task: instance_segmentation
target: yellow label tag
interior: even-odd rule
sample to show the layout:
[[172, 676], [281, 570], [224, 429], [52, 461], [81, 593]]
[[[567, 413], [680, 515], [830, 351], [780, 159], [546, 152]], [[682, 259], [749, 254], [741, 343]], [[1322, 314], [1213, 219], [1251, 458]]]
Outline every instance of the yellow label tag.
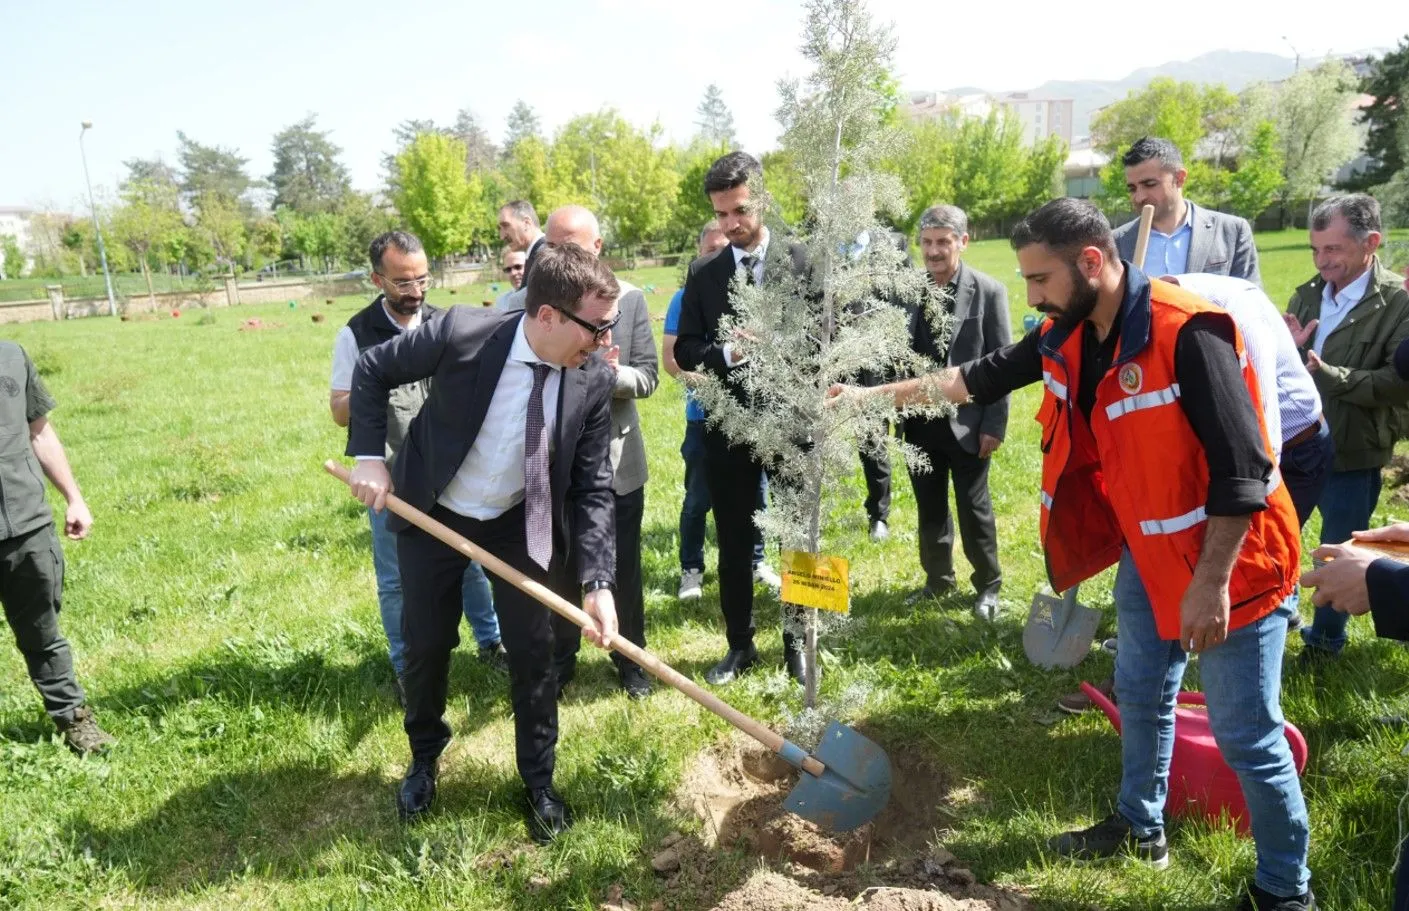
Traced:
[[781, 601], [807, 607], [841, 613], [849, 613], [849, 594], [848, 561], [840, 557], [785, 550], [782, 554], [782, 580]]

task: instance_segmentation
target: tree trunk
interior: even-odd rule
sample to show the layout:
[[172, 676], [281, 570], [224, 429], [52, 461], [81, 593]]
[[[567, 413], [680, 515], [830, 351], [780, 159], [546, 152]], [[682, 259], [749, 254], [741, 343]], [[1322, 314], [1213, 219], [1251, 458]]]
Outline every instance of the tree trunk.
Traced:
[[139, 256], [139, 260], [147, 287], [149, 295], [149, 299], [153, 313], [157, 309], [156, 304], [152, 276], [145, 254]]

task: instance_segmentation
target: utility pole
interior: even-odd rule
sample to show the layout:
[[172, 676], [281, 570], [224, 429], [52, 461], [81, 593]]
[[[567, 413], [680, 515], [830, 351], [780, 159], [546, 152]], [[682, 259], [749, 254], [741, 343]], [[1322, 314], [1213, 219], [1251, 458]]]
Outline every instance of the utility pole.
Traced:
[[80, 140], [80, 147], [85, 176], [85, 181], [90, 199], [90, 209], [97, 239], [106, 288], [110, 316], [117, 316], [114, 291], [105, 251], [105, 246], [102, 233], [96, 213], [96, 208], [86, 158], [86, 152], [83, 141], [84, 135], [92, 126], [91, 121], [83, 121], [81, 125]]

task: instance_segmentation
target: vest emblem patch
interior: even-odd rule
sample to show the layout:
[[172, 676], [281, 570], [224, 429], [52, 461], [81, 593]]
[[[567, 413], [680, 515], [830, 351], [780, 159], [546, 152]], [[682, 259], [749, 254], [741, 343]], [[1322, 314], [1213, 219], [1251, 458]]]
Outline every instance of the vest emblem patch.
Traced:
[[1133, 395], [1139, 392], [1143, 383], [1143, 372], [1141, 367], [1133, 362], [1122, 367], [1118, 375], [1118, 381], [1122, 390], [1128, 394]]

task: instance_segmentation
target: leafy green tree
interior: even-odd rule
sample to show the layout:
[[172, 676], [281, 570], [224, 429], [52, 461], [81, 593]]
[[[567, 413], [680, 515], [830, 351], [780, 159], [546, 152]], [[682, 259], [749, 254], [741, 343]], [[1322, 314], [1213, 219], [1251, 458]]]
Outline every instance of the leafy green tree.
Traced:
[[551, 158], [551, 148], [538, 136], [527, 136], [514, 143], [506, 152], [502, 173], [504, 184], [503, 200], [517, 198], [528, 199], [538, 212], [547, 212], [550, 202], [561, 197], [556, 187]]
[[115, 240], [132, 253], [145, 279], [151, 303], [155, 307], [155, 294], [151, 271], [154, 259], [170, 248], [171, 235], [185, 231], [185, 226], [179, 210], [176, 188], [172, 185], [149, 177], [130, 180], [125, 183], [122, 190], [122, 205], [113, 212], [110, 230]]
[[26, 255], [13, 234], [0, 235], [0, 254], [3, 254], [3, 277], [9, 279], [16, 279], [21, 277], [26, 264]]
[[393, 151], [382, 156], [383, 168], [387, 175], [387, 184], [392, 193], [396, 192], [400, 178], [396, 160], [398, 155], [423, 134], [436, 134], [449, 135], [449, 130], [438, 126], [432, 119], [406, 119], [393, 128]]
[[712, 147], [720, 147], [735, 148], [735, 128], [733, 116], [723, 99], [722, 93], [716, 84], [711, 83], [706, 89], [705, 95], [697, 109], [698, 118], [695, 123], [699, 129], [698, 136], [706, 144]]
[[908, 192], [907, 209], [895, 217], [895, 227], [910, 236], [914, 234], [923, 211], [932, 205], [953, 198], [957, 131], [960, 115], [953, 113], [940, 117], [909, 121], [901, 125], [906, 141], [880, 163], [881, 169], [897, 177]]
[[343, 234], [337, 255], [352, 264], [365, 263], [371, 241], [378, 235], [394, 228], [397, 224], [391, 212], [374, 204], [372, 197], [367, 193], [351, 192], [344, 197], [338, 209], [343, 225]]
[[[1382, 213], [1386, 226], [1394, 228], [1409, 228], [1409, 167], [1401, 169], [1386, 183], [1373, 188], [1373, 193], [1383, 206]], [[1398, 128], [1398, 144], [1401, 160], [1409, 161], [1409, 118], [1402, 118]], [[1409, 81], [1405, 85], [1406, 94], [1400, 97], [1409, 97]]]
[[1252, 220], [1266, 210], [1276, 198], [1285, 180], [1283, 173], [1283, 155], [1275, 124], [1267, 119], [1256, 125], [1237, 170], [1229, 177], [1228, 208], [1234, 213]]
[[195, 234], [199, 241], [197, 249], [203, 261], [212, 263], [221, 268], [235, 268], [246, 250], [247, 234], [244, 219], [236, 203], [221, 195], [211, 195], [204, 200], [197, 217]]
[[1406, 89], [1409, 85], [1409, 35], [1405, 35], [1396, 49], [1376, 61], [1371, 72], [1362, 83], [1359, 91], [1373, 96], [1373, 102], [1360, 111], [1358, 123], [1367, 128], [1363, 150], [1375, 163], [1372, 167], [1353, 176], [1345, 182], [1344, 189], [1362, 192], [1373, 186], [1386, 183], [1401, 171], [1409, 160], [1400, 139], [1402, 125], [1409, 119], [1406, 115]]
[[555, 137], [551, 155], [556, 193], [549, 194], [549, 208], [568, 203], [579, 203], [591, 207], [602, 221], [612, 243], [631, 248], [658, 236], [669, 223], [678, 188], [673, 149], [657, 147], [662, 132], [658, 123], [645, 130], [638, 130], [611, 108], [597, 113], [579, 116], [568, 122]]
[[800, 226], [807, 216], [809, 201], [808, 189], [804, 175], [799, 169], [794, 153], [785, 148], [764, 153], [760, 159], [769, 193], [778, 209], [778, 214], [788, 226]]
[[538, 116], [532, 107], [521, 99], [516, 101], [507, 119], [507, 127], [504, 145], [504, 154], [510, 154], [520, 141], [531, 138], [543, 139], [540, 122]]
[[344, 227], [339, 216], [328, 212], [308, 213], [298, 213], [293, 221], [290, 239], [290, 244], [301, 256], [318, 263], [323, 272], [332, 272], [333, 262], [343, 245]]
[[492, 171], [498, 163], [499, 151], [486, 130], [482, 127], [474, 113], [468, 109], [461, 109], [457, 114], [455, 123], [449, 132], [467, 146], [467, 155], [465, 165], [466, 173]]
[[208, 199], [218, 198], [232, 205], [240, 200], [254, 183], [244, 169], [249, 160], [240, 156], [235, 150], [200, 144], [178, 130], [179, 149], [178, 156], [181, 166], [181, 187], [196, 208], [201, 208]]
[[272, 146], [274, 165], [268, 181], [274, 191], [273, 206], [286, 206], [300, 212], [326, 212], [333, 208], [351, 186], [348, 171], [338, 159], [342, 149], [330, 141], [328, 132], [316, 130], [316, 115], [311, 114], [274, 135]]
[[429, 257], [440, 259], [466, 249], [473, 240], [473, 207], [481, 202], [464, 170], [467, 151], [464, 143], [439, 133], [421, 133], [395, 158], [400, 180], [394, 196], [397, 209], [409, 227], [421, 239]]
[[703, 188], [705, 175], [713, 162], [731, 150], [727, 145], [712, 146], [697, 142], [676, 153], [678, 179], [675, 198], [665, 235], [671, 249], [694, 250], [701, 228], [714, 217], [713, 208]]

